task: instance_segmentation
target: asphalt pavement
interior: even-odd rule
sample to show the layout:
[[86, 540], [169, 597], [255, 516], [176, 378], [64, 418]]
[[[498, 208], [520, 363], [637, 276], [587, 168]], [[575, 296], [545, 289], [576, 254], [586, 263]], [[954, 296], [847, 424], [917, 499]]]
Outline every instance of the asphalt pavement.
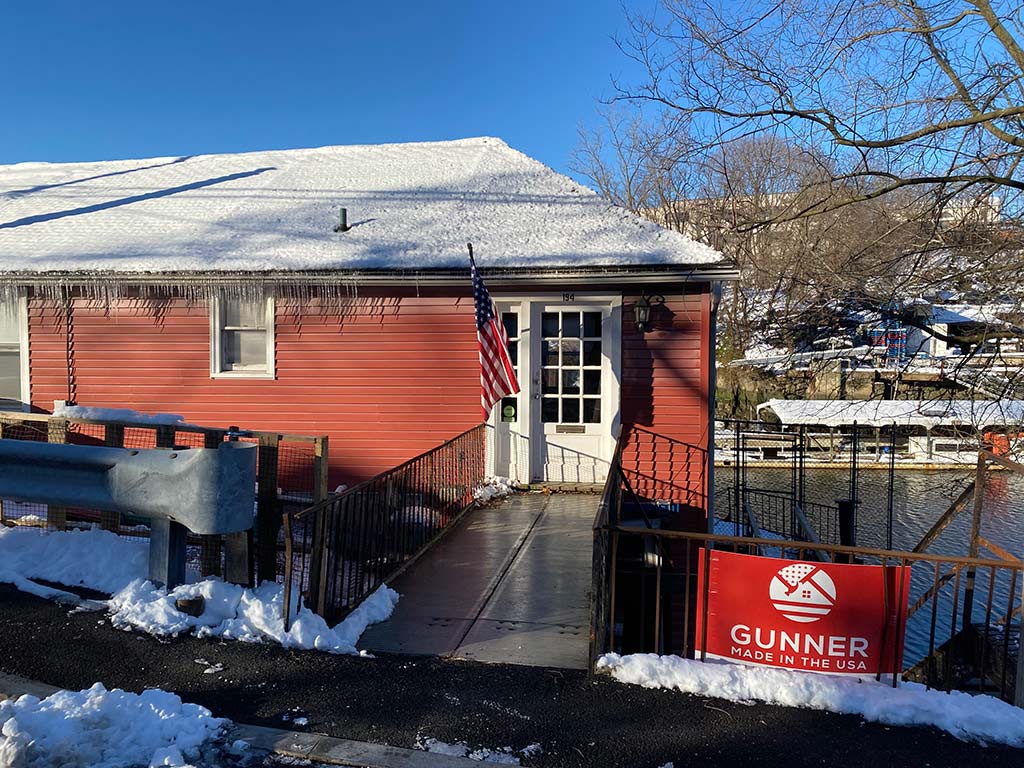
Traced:
[[521, 761], [527, 766], [632, 766], [650, 768], [666, 765], [739, 766], [962, 766], [983, 759], [987, 767], [1024, 765], [1024, 750], [968, 744], [935, 729], [894, 727], [864, 722], [859, 717], [758, 704], [749, 705], [621, 684], [606, 678], [589, 679], [585, 672], [407, 656], [351, 657], [187, 636], [168, 640], [114, 629], [102, 613], [71, 612], [69, 608], [0, 586], [0, 670], [65, 688], [82, 689], [95, 682], [132, 691], [159, 686], [237, 722], [295, 729], [296, 718], [307, 718], [306, 730], [349, 739], [411, 748], [429, 738], [493, 749], [509, 747], [516, 751], [537, 743], [541, 749]]

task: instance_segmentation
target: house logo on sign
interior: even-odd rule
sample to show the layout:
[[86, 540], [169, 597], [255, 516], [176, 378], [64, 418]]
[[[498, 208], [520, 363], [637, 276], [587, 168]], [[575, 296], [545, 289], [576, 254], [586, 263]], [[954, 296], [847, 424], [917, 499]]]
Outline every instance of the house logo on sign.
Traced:
[[834, 581], [826, 572], [816, 565], [808, 563], [797, 563], [781, 568], [770, 582], [769, 593], [773, 606], [788, 619], [801, 623], [809, 623], [817, 621], [830, 613], [836, 601], [836, 589]]

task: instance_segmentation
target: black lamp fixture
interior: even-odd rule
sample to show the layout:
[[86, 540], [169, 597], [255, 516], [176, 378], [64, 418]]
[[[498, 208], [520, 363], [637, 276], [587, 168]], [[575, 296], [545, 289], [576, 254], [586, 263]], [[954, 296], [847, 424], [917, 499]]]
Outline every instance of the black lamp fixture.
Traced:
[[645, 333], [650, 329], [650, 325], [651, 309], [653, 304], [664, 304], [664, 297], [659, 295], [642, 295], [640, 299], [634, 303], [635, 323], [638, 332]]

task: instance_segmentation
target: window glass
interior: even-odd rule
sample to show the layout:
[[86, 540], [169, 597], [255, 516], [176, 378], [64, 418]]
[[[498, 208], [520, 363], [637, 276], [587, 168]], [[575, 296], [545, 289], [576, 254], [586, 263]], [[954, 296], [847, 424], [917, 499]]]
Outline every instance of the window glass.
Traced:
[[222, 357], [225, 369], [229, 370], [250, 369], [266, 369], [266, 336], [264, 331], [229, 331], [224, 332], [222, 348]]
[[9, 400], [22, 401], [21, 381], [20, 351], [0, 348], [0, 400]]
[[577, 398], [562, 398], [562, 423], [580, 423], [580, 400]]
[[272, 366], [268, 353], [269, 335], [272, 331], [267, 328], [268, 299], [244, 300], [224, 298], [219, 301], [219, 317], [220, 359], [216, 363], [220, 372], [235, 372], [270, 373]]
[[222, 302], [224, 314], [224, 328], [248, 328], [261, 329], [265, 327], [266, 309], [266, 303], [263, 299], [254, 301], [244, 300], [226, 300]]
[[583, 423], [600, 423], [600, 399], [594, 398], [583, 398]]
[[583, 312], [583, 335], [586, 337], [596, 337], [600, 338], [601, 334], [601, 322], [602, 318], [600, 312]]
[[20, 341], [20, 313], [17, 301], [11, 302], [0, 302], [0, 343], [7, 343], [18, 344]]

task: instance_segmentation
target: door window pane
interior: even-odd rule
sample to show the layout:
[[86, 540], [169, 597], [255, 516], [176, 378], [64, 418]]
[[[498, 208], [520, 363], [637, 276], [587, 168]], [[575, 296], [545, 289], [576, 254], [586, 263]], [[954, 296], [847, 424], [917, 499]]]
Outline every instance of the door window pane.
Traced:
[[515, 369], [518, 365], [518, 341], [509, 341], [508, 348], [510, 360]]
[[572, 313], [562, 313], [562, 333], [563, 337], [579, 337], [581, 328], [579, 313], [574, 312]]
[[601, 366], [601, 341], [583, 341], [583, 366]]
[[583, 374], [583, 393], [589, 395], [597, 395], [601, 393], [600, 385], [601, 381], [601, 370], [586, 370]]
[[580, 394], [580, 372], [577, 370], [562, 370], [562, 394]]
[[501, 404], [501, 410], [500, 417], [503, 422], [515, 423], [517, 420], [517, 412], [518, 398], [514, 397], [507, 397], [502, 399]]
[[558, 394], [558, 369], [549, 369], [542, 371], [542, 394]]
[[562, 398], [562, 423], [580, 423], [580, 400], [577, 398]]
[[559, 362], [559, 340], [544, 340], [542, 343], [542, 366], [557, 366]]
[[583, 398], [583, 423], [600, 423], [600, 399], [594, 398]]
[[602, 317], [600, 312], [583, 312], [583, 335], [586, 337], [601, 337], [601, 327]]
[[21, 377], [20, 354], [18, 350], [2, 349], [0, 353], [0, 399], [7, 400], [21, 401], [22, 396], [21, 389]]
[[558, 421], [559, 400], [555, 397], [546, 397], [542, 399], [542, 407], [541, 414], [542, 422], [547, 423], [553, 423]]
[[559, 333], [559, 317], [558, 313], [552, 313], [544, 312], [542, 316], [541, 328], [543, 337], [548, 338], [558, 337]]
[[580, 342], [575, 339], [563, 339], [561, 343], [562, 355], [561, 364], [564, 366], [578, 366], [580, 359]]

